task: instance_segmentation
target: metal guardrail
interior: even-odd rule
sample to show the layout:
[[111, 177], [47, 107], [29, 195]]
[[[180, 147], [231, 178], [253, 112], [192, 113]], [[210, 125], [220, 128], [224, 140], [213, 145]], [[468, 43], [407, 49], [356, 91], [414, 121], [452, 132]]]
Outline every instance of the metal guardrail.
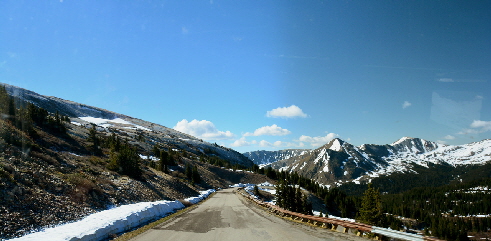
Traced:
[[383, 236], [397, 239], [401, 240], [416, 241], [421, 241], [425, 240], [430, 241], [444, 241], [439, 239], [431, 237], [426, 237], [421, 235], [403, 232], [379, 227], [374, 226], [362, 223], [353, 222], [331, 218], [324, 217], [320, 217], [293, 212], [284, 209], [270, 203], [263, 202], [245, 193], [241, 192], [243, 196], [253, 201], [258, 205], [262, 206], [275, 213], [281, 216], [286, 216], [291, 218], [297, 220], [304, 222], [309, 222], [315, 225], [319, 225], [326, 227], [330, 226], [332, 230], [337, 230], [345, 233], [349, 232], [349, 229], [358, 231], [355, 233], [359, 236], [363, 235], [363, 233], [370, 233], [377, 234]]
[[394, 230], [372, 226], [372, 231], [370, 232], [397, 239], [412, 241], [424, 241], [424, 237], [420, 235], [416, 234], [408, 233]]

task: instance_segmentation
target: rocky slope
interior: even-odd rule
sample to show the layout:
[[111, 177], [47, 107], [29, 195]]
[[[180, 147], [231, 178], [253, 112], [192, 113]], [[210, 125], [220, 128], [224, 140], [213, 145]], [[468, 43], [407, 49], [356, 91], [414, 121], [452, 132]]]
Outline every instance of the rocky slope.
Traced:
[[114, 112], [50, 96], [44, 96], [34, 92], [11, 85], [3, 84], [11, 95], [23, 101], [27, 101], [52, 113], [58, 112], [62, 115], [68, 116], [74, 124], [80, 125], [88, 127], [93, 123], [98, 124], [98, 130], [107, 134], [115, 132], [134, 138], [137, 136], [144, 136], [147, 141], [138, 143], [143, 150], [150, 150], [153, 145], [158, 144], [194, 153], [195, 154], [215, 155], [230, 162], [244, 166], [249, 167], [254, 164], [246, 157], [232, 149], [207, 142], [190, 135], [175, 130], [164, 126]]
[[[251, 166], [252, 162], [242, 155], [233, 150], [202, 141], [196, 138], [162, 126], [104, 110], [51, 97], [42, 96], [32, 92], [11, 86], [7, 86], [7, 91], [17, 97], [15, 103], [17, 107], [25, 106], [28, 101], [49, 111], [51, 120], [56, 120], [55, 112], [70, 116], [70, 120], [61, 122], [67, 132], [51, 128], [49, 122], [42, 125], [32, 124], [33, 130], [24, 129], [19, 120], [26, 117], [25, 111], [18, 108], [14, 116], [0, 112], [0, 222], [3, 226], [0, 230], [0, 239], [11, 238], [40, 228], [78, 219], [88, 214], [114, 206], [144, 201], [167, 200], [181, 199], [197, 195], [199, 190], [226, 187], [230, 184], [241, 182], [258, 183], [269, 181], [265, 176], [211, 165], [209, 160], [220, 161], [218, 163], [232, 167], [238, 165]], [[116, 156], [107, 143], [108, 138], [113, 134], [136, 151], [142, 174], [140, 178], [134, 179], [110, 168], [109, 165]], [[157, 170], [158, 157], [154, 157], [152, 148], [157, 145], [160, 149], [171, 151], [174, 165], [169, 165], [167, 173]], [[100, 140], [101, 153], [94, 155], [91, 149], [93, 143], [89, 138], [93, 122], [96, 126], [96, 135]], [[194, 166], [199, 174], [201, 181], [195, 184], [186, 175], [186, 166]]]

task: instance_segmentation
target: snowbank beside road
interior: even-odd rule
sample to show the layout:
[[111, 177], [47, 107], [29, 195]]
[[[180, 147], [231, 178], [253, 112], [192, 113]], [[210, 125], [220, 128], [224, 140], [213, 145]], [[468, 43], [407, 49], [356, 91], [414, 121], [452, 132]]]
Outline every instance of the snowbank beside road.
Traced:
[[201, 191], [199, 196], [197, 197], [193, 197], [185, 199], [185, 201], [192, 202], [190, 203], [195, 204], [204, 199], [208, 197], [211, 193], [215, 192], [215, 189], [210, 189], [206, 191]]
[[[75, 240], [92, 241], [105, 239], [110, 235], [124, 232], [156, 219], [161, 218], [174, 211], [185, 207], [180, 201], [157, 201], [155, 202], [144, 202], [126, 205], [92, 214], [79, 221], [47, 229], [18, 238], [12, 239], [10, 241], [31, 241], [48, 240], [52, 241], [65, 240]], [[194, 204], [202, 200], [215, 191], [213, 188], [209, 190], [200, 192], [200, 196], [185, 199]]]

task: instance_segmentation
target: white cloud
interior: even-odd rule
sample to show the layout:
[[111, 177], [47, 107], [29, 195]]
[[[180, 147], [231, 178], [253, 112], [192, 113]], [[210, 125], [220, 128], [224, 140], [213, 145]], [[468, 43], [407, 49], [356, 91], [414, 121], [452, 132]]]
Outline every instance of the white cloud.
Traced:
[[262, 140], [259, 142], [259, 146], [262, 147], [270, 147], [274, 145], [269, 142], [264, 140]]
[[190, 122], [185, 119], [181, 120], [172, 128], [181, 132], [203, 139], [208, 140], [217, 140], [232, 139], [235, 135], [229, 131], [219, 131], [212, 122], [205, 120], [199, 121], [195, 119]]
[[453, 140], [457, 137], [451, 135], [447, 135], [443, 138], [449, 140]]
[[491, 131], [491, 121], [474, 120], [470, 125], [470, 128], [463, 129], [463, 130], [457, 133], [458, 134], [462, 135], [473, 134], [478, 134], [483, 133], [489, 131]]
[[455, 82], [455, 80], [451, 78], [440, 78], [438, 79], [437, 80], [437, 81], [442, 82]]
[[448, 142], [441, 140], [437, 140], [436, 142], [440, 144], [445, 144]]
[[411, 106], [413, 104], [407, 101], [404, 101], [403, 105], [402, 106], [403, 109], [405, 109]]
[[291, 105], [290, 107], [279, 107], [270, 111], [267, 111], [266, 117], [271, 117], [278, 118], [276, 117], [287, 118], [292, 118], [299, 117], [306, 118], [308, 115], [303, 112], [299, 107], [295, 105]]
[[234, 147], [250, 146], [252, 143], [246, 141], [245, 138], [246, 137], [243, 137], [235, 141], [229, 146]]
[[280, 147], [283, 146], [283, 142], [281, 141], [276, 141], [272, 144], [276, 147]]
[[245, 136], [259, 136], [264, 135], [277, 136], [281, 136], [291, 134], [291, 133], [289, 130], [281, 128], [275, 124], [271, 125], [273, 126], [266, 126], [259, 128], [254, 131], [254, 133], [250, 133], [248, 132], [243, 135]]
[[463, 130], [457, 133], [457, 134], [461, 135], [474, 134], [479, 134], [480, 132], [474, 129], [463, 129]]
[[299, 140], [297, 141], [311, 143], [309, 144], [313, 147], [318, 147], [322, 145], [326, 144], [330, 141], [340, 136], [334, 133], [329, 133], [325, 136], [312, 137], [303, 135], [299, 138]]
[[479, 129], [477, 130], [479, 133], [488, 132], [486, 131], [491, 131], [491, 121], [474, 120], [471, 124], [470, 127], [475, 129]]

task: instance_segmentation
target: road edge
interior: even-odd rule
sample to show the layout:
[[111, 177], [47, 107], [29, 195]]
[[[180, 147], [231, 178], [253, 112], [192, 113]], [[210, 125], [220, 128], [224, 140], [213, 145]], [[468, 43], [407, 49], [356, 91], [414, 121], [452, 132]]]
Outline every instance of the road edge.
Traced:
[[198, 206], [210, 198], [214, 196], [216, 192], [213, 192], [205, 199], [200, 202], [197, 203], [183, 209], [181, 209], [169, 215], [155, 221], [149, 223], [134, 230], [121, 234], [118, 236], [111, 239], [109, 240], [116, 241], [127, 241], [132, 239], [137, 236], [142, 234], [147, 231], [157, 226], [173, 220], [178, 217], [197, 208]]

